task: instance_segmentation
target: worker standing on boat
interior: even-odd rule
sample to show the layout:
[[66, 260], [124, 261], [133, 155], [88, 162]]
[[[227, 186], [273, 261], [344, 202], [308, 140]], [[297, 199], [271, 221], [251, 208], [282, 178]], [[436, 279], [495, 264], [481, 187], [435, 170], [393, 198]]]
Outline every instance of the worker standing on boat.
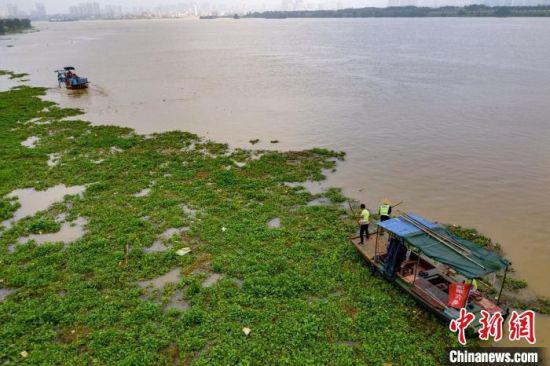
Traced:
[[465, 283], [470, 285], [470, 287], [468, 295], [469, 297], [476, 293], [478, 289], [478, 283], [476, 279], [474, 278], [472, 279], [467, 279], [466, 278]]
[[388, 198], [384, 198], [381, 203], [379, 207], [380, 222], [381, 221], [385, 221], [390, 219], [392, 208], [390, 200]]
[[369, 231], [368, 231], [370, 219], [370, 213], [368, 209], [366, 208], [365, 204], [361, 204], [360, 206], [361, 210], [361, 215], [359, 220], [360, 228], [360, 243], [362, 244], [364, 243], [364, 239], [363, 238], [365, 234], [367, 241], [369, 237]]

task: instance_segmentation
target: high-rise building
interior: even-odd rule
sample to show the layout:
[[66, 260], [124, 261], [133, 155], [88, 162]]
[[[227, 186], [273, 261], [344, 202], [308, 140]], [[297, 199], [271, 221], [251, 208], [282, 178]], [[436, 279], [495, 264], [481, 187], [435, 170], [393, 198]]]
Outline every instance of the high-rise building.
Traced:
[[281, 10], [283, 11], [287, 11], [292, 10], [291, 7], [291, 1], [289, 0], [281, 0]]
[[80, 3], [74, 6], [69, 6], [69, 12], [72, 17], [81, 19], [92, 18], [98, 18], [101, 16], [100, 5], [96, 2], [91, 3]]
[[106, 5], [101, 13], [101, 14], [104, 18], [113, 19], [120, 18], [122, 15], [122, 8], [121, 6], [113, 5]]
[[18, 17], [19, 13], [18, 6], [10, 3], [7, 6], [7, 16], [11, 18], [15, 18]]
[[32, 19], [41, 20], [46, 19], [47, 17], [47, 13], [45, 5], [42, 3], [36, 3], [34, 9], [30, 11], [32, 12], [30, 14]]

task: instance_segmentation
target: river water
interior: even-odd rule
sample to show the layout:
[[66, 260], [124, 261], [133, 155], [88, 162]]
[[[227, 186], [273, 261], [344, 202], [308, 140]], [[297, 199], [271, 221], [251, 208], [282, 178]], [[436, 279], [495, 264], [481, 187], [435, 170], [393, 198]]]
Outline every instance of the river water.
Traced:
[[[550, 254], [550, 19], [520, 18], [509, 19], [435, 18], [427, 19], [298, 19], [276, 20], [247, 19], [80, 22], [70, 23], [36, 23], [41, 32], [0, 38], [0, 68], [30, 73], [31, 84], [52, 87], [48, 96], [66, 106], [85, 108], [89, 121], [130, 126], [143, 133], [177, 129], [190, 131], [241, 147], [250, 147], [249, 140], [259, 138], [258, 148], [301, 149], [317, 146], [347, 151], [347, 159], [328, 180], [328, 184], [343, 187], [346, 193], [374, 208], [382, 197], [405, 202], [402, 207], [442, 222], [474, 226], [498, 241], [518, 272], [538, 294], [550, 296], [547, 270]], [[56, 88], [55, 69], [71, 63], [92, 80], [92, 88], [85, 93], [72, 93]]]

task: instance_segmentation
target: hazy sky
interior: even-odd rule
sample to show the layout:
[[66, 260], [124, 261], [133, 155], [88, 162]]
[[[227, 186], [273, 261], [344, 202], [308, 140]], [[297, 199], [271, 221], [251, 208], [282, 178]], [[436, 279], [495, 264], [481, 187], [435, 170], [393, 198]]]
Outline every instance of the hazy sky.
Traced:
[[[245, 5], [247, 9], [256, 9], [277, 8], [281, 5], [281, 0], [0, 0], [0, 6], [8, 4], [16, 4], [20, 10], [28, 11], [29, 9], [34, 8], [34, 4], [38, 2], [43, 3], [46, 7], [49, 14], [58, 13], [66, 13], [70, 5], [85, 2], [97, 2], [101, 4], [121, 5], [127, 9], [131, 10], [135, 7], [153, 7], [159, 5], [169, 5], [185, 3], [208, 3], [213, 5], [228, 4], [238, 4]], [[340, 0], [340, 3], [345, 6], [385, 6], [388, 0]], [[305, 3], [316, 3], [335, 4], [328, 7], [333, 7], [337, 4], [339, 0], [301, 0]], [[451, 2], [457, 0], [447, 0]]]
[[[15, 4], [22, 10], [27, 10], [34, 7], [34, 4], [38, 2], [42, 3], [46, 6], [49, 13], [62, 12], [66, 11], [70, 5], [85, 2], [97, 2], [101, 4], [121, 5], [130, 8], [142, 6], [153, 6], [165, 4], [165, 5], [192, 2], [196, 2], [198, 1], [180, 0], [0, 0], [0, 5]], [[211, 2], [216, 2], [220, 0], [214, 0]], [[206, 0], [201, 0], [201, 2]]]

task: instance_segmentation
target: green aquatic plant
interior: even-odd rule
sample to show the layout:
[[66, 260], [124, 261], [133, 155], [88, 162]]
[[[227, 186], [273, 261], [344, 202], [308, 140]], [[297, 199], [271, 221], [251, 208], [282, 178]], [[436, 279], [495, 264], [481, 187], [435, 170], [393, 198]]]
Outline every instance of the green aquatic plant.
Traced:
[[[548, 314], [550, 311], [550, 303], [547, 298], [538, 296], [527, 296], [527, 299], [523, 299], [524, 295], [519, 291], [528, 288], [528, 284], [525, 280], [516, 278], [515, 270], [511, 263], [508, 269], [508, 275], [504, 283], [504, 292], [501, 299], [502, 304], [510, 308], [530, 309], [538, 312], [542, 314]], [[447, 228], [454, 234], [460, 237], [468, 240], [498, 254], [503, 254], [499, 244], [494, 242], [488, 237], [480, 233], [474, 228], [470, 228], [454, 225], [448, 225]], [[497, 288], [485, 286], [484, 292], [496, 296], [499, 291], [499, 286], [503, 279], [502, 273], [498, 273], [497, 277], [499, 281]], [[492, 281], [486, 281], [487, 284]]]
[[488, 237], [479, 233], [475, 228], [469, 228], [456, 225], [448, 225], [447, 228], [454, 234], [462, 238], [463, 238], [497, 253], [501, 254], [501, 248], [499, 244], [494, 242]]
[[32, 27], [30, 19], [8, 18], [0, 19], [0, 35], [8, 34], [21, 32], [32, 29]]
[[15, 73], [11, 71], [1, 70], [0, 71], [0, 76], [6, 76], [10, 77], [8, 78], [13, 80], [18, 79], [22, 79], [27, 76], [29, 76], [29, 74], [25, 73]]
[[[356, 227], [339, 204], [309, 207], [312, 194], [289, 186], [284, 183], [323, 179], [322, 169], [330, 168], [345, 154], [324, 149], [284, 152], [234, 149], [179, 130], [144, 137], [127, 128], [112, 126], [93, 126], [85, 121], [65, 118], [79, 115], [78, 109], [63, 109], [44, 99], [45, 89], [22, 86], [0, 94], [0, 206], [3, 219], [11, 218], [18, 202], [6, 199], [7, 194], [18, 188], [45, 189], [62, 183], [67, 186], [86, 185], [85, 194], [69, 196], [49, 208], [0, 231], [0, 286], [16, 291], [0, 303], [0, 364], [24, 361], [35, 364], [167, 364], [175, 362], [198, 365], [257, 364], [367, 364], [432, 365], [444, 362], [446, 347], [457, 344], [447, 328], [392, 285], [372, 274], [346, 238]], [[52, 219], [63, 213], [68, 220], [83, 216], [88, 220], [83, 237], [67, 246], [60, 243], [16, 244], [29, 230], [55, 230]], [[153, 280], [175, 269], [181, 278], [148, 288], [140, 286], [141, 281]], [[178, 234], [162, 240], [167, 249], [155, 252], [144, 252], [169, 228], [178, 228]], [[185, 311], [166, 307], [177, 291], [190, 307]], [[41, 138], [35, 148], [29, 149], [20, 143], [32, 135]], [[214, 284], [206, 288], [203, 281], [215, 272], [222, 277]], [[333, 202], [340, 202], [344, 196], [335, 188], [327, 192]], [[49, 154], [59, 154], [59, 164], [48, 166]], [[280, 218], [281, 228], [273, 229], [266, 224], [274, 218]], [[183, 256], [176, 253], [181, 248], [189, 248]], [[136, 194], [148, 188], [148, 195]]]
[[37, 216], [31, 219], [27, 226], [29, 232], [34, 234], [51, 233], [57, 232], [60, 230], [61, 226], [56, 220], [48, 217]]
[[505, 283], [505, 288], [511, 291], [517, 291], [521, 289], [523, 289], [527, 287], [527, 282], [523, 280], [519, 279], [511, 278], [512, 277], [508, 278], [507, 279]]
[[332, 187], [325, 191], [324, 195], [332, 201], [332, 202], [337, 203], [342, 203], [347, 201], [347, 198], [342, 194], [342, 190], [340, 188]]
[[13, 213], [20, 207], [20, 203], [16, 201], [14, 200], [16, 199], [10, 199], [0, 198], [0, 221], [4, 221], [13, 216]]

